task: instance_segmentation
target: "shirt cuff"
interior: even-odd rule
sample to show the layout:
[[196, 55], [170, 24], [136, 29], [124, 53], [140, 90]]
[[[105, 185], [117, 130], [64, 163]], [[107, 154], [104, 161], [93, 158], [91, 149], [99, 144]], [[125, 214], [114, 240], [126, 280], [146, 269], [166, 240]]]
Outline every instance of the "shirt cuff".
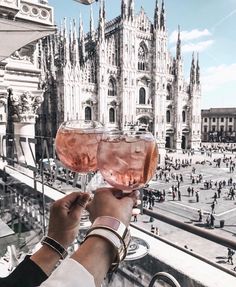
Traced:
[[93, 276], [79, 263], [73, 259], [70, 258], [64, 259], [60, 265], [50, 276], [45, 282], [40, 285], [40, 287], [53, 287], [57, 286], [70, 287], [78, 286], [95, 287], [95, 284]]

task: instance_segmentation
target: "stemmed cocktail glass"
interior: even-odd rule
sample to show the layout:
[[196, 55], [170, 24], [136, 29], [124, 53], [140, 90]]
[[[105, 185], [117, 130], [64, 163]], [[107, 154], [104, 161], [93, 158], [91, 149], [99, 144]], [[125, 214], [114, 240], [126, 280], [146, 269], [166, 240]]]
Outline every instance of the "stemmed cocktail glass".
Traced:
[[[105, 131], [99, 144], [98, 149], [97, 160], [98, 168], [105, 179], [111, 186], [123, 190], [124, 193], [129, 193], [146, 185], [149, 180], [153, 177], [157, 166], [158, 158], [158, 151], [155, 139], [151, 133], [147, 131]], [[134, 248], [135, 243], [131, 239], [130, 248]]]
[[97, 172], [97, 152], [98, 144], [102, 137], [103, 132], [103, 128], [102, 124], [96, 121], [88, 120], [73, 120], [71, 121], [67, 121], [62, 123], [57, 132], [55, 144], [56, 144], [56, 151], [58, 156], [60, 160], [64, 166], [72, 171], [80, 173], [81, 177], [81, 187], [82, 191], [86, 191], [87, 176], [89, 172]]
[[[74, 120], [72, 121], [67, 121], [62, 123], [58, 129], [55, 142], [57, 155], [64, 166], [72, 171], [80, 173], [81, 179], [81, 189], [84, 193], [86, 191], [87, 177], [89, 173], [97, 171], [97, 152], [98, 144], [102, 137], [103, 131], [103, 125], [97, 121], [87, 120]], [[89, 216], [87, 211], [83, 210], [83, 213], [81, 219], [81, 229], [88, 228], [90, 223], [89, 220]]]

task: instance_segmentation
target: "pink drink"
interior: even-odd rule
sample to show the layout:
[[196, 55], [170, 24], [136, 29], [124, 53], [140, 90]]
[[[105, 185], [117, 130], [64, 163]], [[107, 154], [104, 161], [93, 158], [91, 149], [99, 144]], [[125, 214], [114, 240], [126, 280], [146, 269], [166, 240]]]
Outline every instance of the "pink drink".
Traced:
[[141, 137], [136, 137], [122, 136], [120, 137], [103, 139], [99, 144], [98, 153], [98, 168], [107, 182], [114, 187], [127, 191], [131, 191], [145, 185], [153, 176], [157, 166], [158, 153], [155, 141]]
[[93, 172], [97, 170], [97, 152], [98, 144], [102, 136], [102, 132], [91, 132], [87, 133], [80, 129], [70, 129], [62, 128], [57, 132], [56, 141], [56, 150], [59, 158], [66, 168], [67, 167], [73, 171], [82, 173]]

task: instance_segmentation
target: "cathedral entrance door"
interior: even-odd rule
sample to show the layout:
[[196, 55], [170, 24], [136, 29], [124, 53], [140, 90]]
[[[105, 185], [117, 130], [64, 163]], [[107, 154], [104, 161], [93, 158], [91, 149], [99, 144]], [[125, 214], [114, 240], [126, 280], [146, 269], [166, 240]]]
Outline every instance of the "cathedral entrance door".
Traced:
[[182, 149], [186, 149], [186, 137], [184, 136], [182, 136], [182, 140], [181, 147]]
[[166, 137], [166, 142], [165, 147], [167, 148], [171, 148], [171, 140], [169, 136]]

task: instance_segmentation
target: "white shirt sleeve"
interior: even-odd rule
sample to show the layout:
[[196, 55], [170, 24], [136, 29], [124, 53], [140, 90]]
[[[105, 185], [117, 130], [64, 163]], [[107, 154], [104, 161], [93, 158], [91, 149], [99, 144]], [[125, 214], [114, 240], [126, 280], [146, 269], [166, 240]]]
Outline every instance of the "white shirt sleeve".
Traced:
[[49, 278], [40, 285], [40, 287], [53, 287], [57, 286], [70, 287], [95, 287], [95, 284], [93, 276], [80, 264], [76, 261], [70, 258], [66, 258], [50, 276]]

